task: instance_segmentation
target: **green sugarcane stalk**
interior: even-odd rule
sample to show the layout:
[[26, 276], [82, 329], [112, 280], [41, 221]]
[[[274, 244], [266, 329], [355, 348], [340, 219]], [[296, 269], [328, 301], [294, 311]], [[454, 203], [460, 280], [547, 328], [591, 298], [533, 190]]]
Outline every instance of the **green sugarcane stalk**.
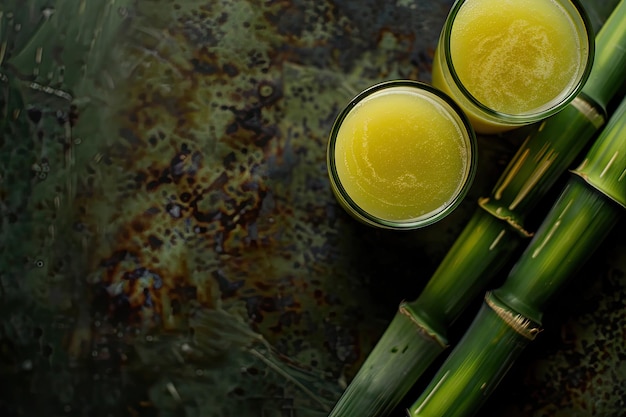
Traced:
[[403, 302], [391, 323], [331, 412], [329, 417], [376, 416], [386, 415], [395, 407], [416, 381], [447, 346], [447, 329], [460, 315], [471, 301], [481, 293], [493, 277], [510, 259], [515, 250], [532, 235], [523, 228], [524, 219], [605, 123], [606, 108], [626, 79], [626, 1], [621, 0], [597, 35], [594, 64], [589, 79], [576, 99], [561, 112], [539, 124], [535, 132], [528, 136], [494, 188], [488, 198], [480, 199], [478, 208], [418, 298], [412, 302]]
[[625, 98], [610, 121], [568, 183], [529, 245], [511, 271], [504, 284], [498, 289], [487, 294], [484, 304], [465, 335], [441, 367], [427, 388], [409, 410], [409, 417], [428, 416], [464, 417], [473, 415], [485, 401], [528, 343], [533, 340], [540, 330], [543, 311], [554, 296], [589, 257], [623, 214], [626, 206], [626, 105]]

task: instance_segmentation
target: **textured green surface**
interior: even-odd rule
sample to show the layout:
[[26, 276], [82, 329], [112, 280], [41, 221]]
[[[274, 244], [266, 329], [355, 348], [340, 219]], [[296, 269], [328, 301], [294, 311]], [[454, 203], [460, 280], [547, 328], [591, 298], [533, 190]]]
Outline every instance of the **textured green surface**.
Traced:
[[[381, 232], [356, 224], [335, 203], [326, 178], [325, 153], [328, 132], [339, 109], [359, 90], [389, 78], [430, 79], [430, 58], [450, 1], [211, 1], [1, 0], [0, 5], [0, 255], [0, 415], [74, 415], [324, 416], [391, 318], [400, 300], [415, 298], [473, 210], [478, 196], [487, 193], [523, 138], [522, 132], [503, 138], [479, 138], [480, 165], [474, 187], [461, 207], [445, 221], [416, 233]], [[485, 411], [494, 416], [619, 416], [618, 401], [624, 397], [624, 322], [626, 318], [626, 245], [621, 224], [568, 292], [570, 301], [545, 313], [545, 332], [504, 382], [501, 392]], [[592, 21], [599, 26], [615, 1], [589, 2]]]
[[626, 100], [624, 100], [617, 109], [610, 124], [606, 129], [606, 134], [601, 135], [602, 140], [595, 144], [580, 165], [576, 168], [575, 173], [579, 175], [593, 187], [601, 192], [622, 207], [626, 207], [626, 174], [622, 166], [626, 165], [626, 155], [623, 151], [624, 147], [620, 142], [626, 142], [626, 136]]

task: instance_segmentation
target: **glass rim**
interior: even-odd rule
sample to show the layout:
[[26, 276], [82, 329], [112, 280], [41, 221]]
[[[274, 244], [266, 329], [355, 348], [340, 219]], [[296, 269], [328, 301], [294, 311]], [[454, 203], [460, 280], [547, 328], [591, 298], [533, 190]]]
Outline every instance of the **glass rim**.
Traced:
[[577, 13], [580, 21], [576, 19], [568, 9], [564, 11], [578, 30], [581, 26], [587, 36], [580, 36], [580, 40], [586, 40], [587, 50], [586, 59], [582, 58], [580, 63], [585, 67], [579, 72], [577, 81], [572, 84], [569, 92], [565, 95], [556, 98], [546, 104], [547, 108], [541, 107], [540, 110], [521, 114], [512, 114], [494, 110], [482, 103], [471, 94], [459, 79], [453, 63], [450, 48], [450, 41], [453, 23], [456, 16], [462, 7], [468, 0], [456, 0], [447, 17], [443, 28], [440, 41], [443, 47], [443, 58], [455, 86], [467, 100], [490, 118], [492, 122], [508, 124], [526, 124], [544, 119], [559, 112], [581, 91], [591, 72], [595, 56], [595, 36], [593, 26], [585, 9], [579, 0], [551, 0], [561, 5], [568, 2]]
[[[416, 229], [430, 225], [442, 219], [452, 212], [461, 202], [471, 186], [476, 173], [477, 159], [477, 141], [475, 132], [468, 118], [459, 106], [445, 93], [428, 84], [418, 81], [400, 79], [402, 80], [389, 80], [374, 85], [364, 90], [351, 99], [347, 105], [343, 108], [333, 123], [327, 149], [327, 164], [331, 185], [342, 205], [346, 207], [349, 214], [366, 224], [382, 228], [400, 230], [409, 230]], [[448, 204], [442, 208], [434, 210], [422, 216], [405, 220], [390, 220], [375, 216], [360, 207], [350, 196], [342, 184], [337, 170], [335, 158], [335, 146], [338, 132], [346, 117], [354, 107], [364, 99], [377, 92], [394, 87], [409, 87], [430, 94], [448, 106], [450, 115], [458, 117], [451, 117], [463, 133], [463, 139], [466, 143], [467, 155], [465, 173], [462, 182]]]

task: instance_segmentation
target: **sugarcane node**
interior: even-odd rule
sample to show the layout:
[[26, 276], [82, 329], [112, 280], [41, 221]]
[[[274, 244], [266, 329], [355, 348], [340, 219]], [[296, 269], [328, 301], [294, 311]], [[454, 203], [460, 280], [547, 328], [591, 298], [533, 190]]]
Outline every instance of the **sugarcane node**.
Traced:
[[532, 341], [542, 330], [539, 325], [521, 314], [517, 314], [506, 307], [499, 304], [495, 301], [491, 292], [488, 292], [485, 297], [485, 303], [509, 326], [520, 335]]
[[495, 208], [490, 206], [491, 199], [488, 197], [483, 197], [478, 199], [478, 205], [484, 210], [491, 215], [498, 219], [503, 221], [509, 225], [517, 234], [524, 238], [530, 238], [535, 234], [528, 231], [514, 218], [510, 215], [507, 210], [507, 214], [503, 214], [500, 207]]
[[609, 200], [615, 203], [625, 209], [626, 209], [626, 201], [620, 201], [618, 196], [612, 195], [609, 191], [604, 189], [600, 186], [594, 183], [593, 179], [579, 168], [575, 170], [570, 170], [570, 174], [571, 173], [579, 177], [587, 184], [604, 196]]
[[447, 349], [449, 345], [446, 339], [417, 318], [404, 302], [400, 304], [398, 309], [398, 313], [408, 318], [416, 327], [416, 331], [427, 337], [436, 341], [443, 349]]
[[596, 129], [599, 129], [603, 127], [608, 117], [604, 108], [588, 95], [581, 91], [575, 99], [570, 104], [589, 120]]

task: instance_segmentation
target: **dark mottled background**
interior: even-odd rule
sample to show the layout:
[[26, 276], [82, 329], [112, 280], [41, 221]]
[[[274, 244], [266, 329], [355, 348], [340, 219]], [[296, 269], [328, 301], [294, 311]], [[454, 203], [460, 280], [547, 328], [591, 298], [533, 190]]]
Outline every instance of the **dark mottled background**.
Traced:
[[[360, 90], [385, 79], [406, 78], [429, 82], [433, 48], [451, 1], [303, 0], [0, 0], [0, 415], [5, 416], [89, 416], [324, 417], [375, 342], [401, 300], [415, 298], [473, 210], [478, 197], [486, 195], [522, 139], [522, 131], [502, 137], [479, 137], [480, 165], [474, 187], [458, 210], [439, 224], [411, 233], [380, 231], [356, 224], [334, 202], [326, 176], [325, 149], [329, 129], [340, 108]], [[545, 331], [521, 358], [481, 414], [485, 416], [624, 416], [626, 388], [626, 227], [623, 221], [546, 314]], [[599, 28], [616, 1], [585, 1], [595, 27]], [[458, 337], [475, 312], [476, 303], [452, 331]], [[552, 197], [536, 213], [537, 223]]]

